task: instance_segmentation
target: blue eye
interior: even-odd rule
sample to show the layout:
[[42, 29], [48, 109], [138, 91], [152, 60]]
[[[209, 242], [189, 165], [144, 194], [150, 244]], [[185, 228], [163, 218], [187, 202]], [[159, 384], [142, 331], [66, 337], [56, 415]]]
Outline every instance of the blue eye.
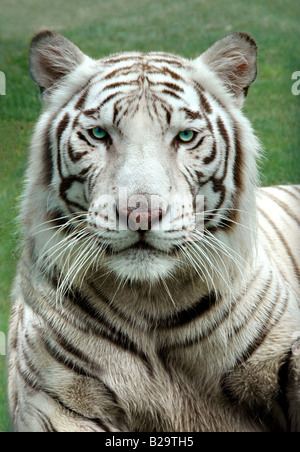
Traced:
[[194, 137], [195, 136], [195, 132], [191, 130], [187, 130], [180, 132], [178, 135], [179, 140], [183, 142], [187, 142], [191, 141]]
[[92, 129], [91, 132], [93, 136], [94, 137], [99, 140], [101, 140], [107, 137], [107, 132], [103, 129], [100, 127], [96, 127]]

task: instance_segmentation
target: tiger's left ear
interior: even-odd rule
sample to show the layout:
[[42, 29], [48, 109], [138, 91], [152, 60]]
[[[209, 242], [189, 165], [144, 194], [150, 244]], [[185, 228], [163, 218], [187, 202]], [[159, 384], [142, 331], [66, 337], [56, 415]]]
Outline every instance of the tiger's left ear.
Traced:
[[249, 34], [241, 32], [235, 32], [219, 40], [214, 44], [198, 58], [195, 60], [196, 66], [200, 63], [204, 63], [218, 76], [229, 91], [233, 96], [238, 107], [242, 106], [248, 91], [248, 88], [255, 79], [257, 74], [257, 46], [255, 41]]
[[85, 56], [81, 50], [67, 39], [61, 35], [50, 30], [43, 30], [36, 34], [31, 43], [29, 60], [30, 66], [30, 73], [32, 78], [39, 86], [42, 93], [54, 85], [58, 83], [84, 61]]

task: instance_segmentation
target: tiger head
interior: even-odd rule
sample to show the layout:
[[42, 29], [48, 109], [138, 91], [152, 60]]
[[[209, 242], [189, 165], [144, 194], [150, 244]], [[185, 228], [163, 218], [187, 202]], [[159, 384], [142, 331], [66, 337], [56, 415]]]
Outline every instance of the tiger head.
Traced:
[[[124, 280], [153, 282], [174, 275], [183, 268], [205, 274], [207, 269], [220, 254], [222, 242], [234, 248], [238, 238], [247, 241], [245, 231], [238, 228], [248, 222], [256, 179], [255, 159], [259, 147], [248, 121], [240, 111], [249, 87], [256, 77], [256, 44], [248, 34], [238, 32], [222, 38], [194, 61], [163, 52], [143, 53], [132, 52], [115, 54], [99, 60], [91, 59], [64, 37], [52, 31], [40, 31], [32, 41], [30, 52], [30, 71], [33, 79], [39, 85], [45, 107], [37, 126], [32, 144], [31, 160], [28, 171], [27, 223], [56, 224], [56, 230], [43, 226], [40, 246], [47, 244], [51, 251], [63, 240], [64, 246], [59, 248], [70, 259], [71, 248], [77, 249], [76, 262], [83, 267], [102, 267]], [[33, 209], [40, 211], [34, 221]], [[223, 261], [228, 257], [224, 251]]]

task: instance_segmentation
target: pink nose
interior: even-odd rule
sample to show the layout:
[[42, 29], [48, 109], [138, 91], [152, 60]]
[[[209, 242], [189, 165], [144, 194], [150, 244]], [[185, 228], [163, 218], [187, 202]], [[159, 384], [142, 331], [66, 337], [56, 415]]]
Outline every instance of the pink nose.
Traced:
[[128, 209], [124, 210], [119, 210], [119, 216], [120, 220], [127, 223], [129, 228], [133, 230], [140, 230], [144, 231], [146, 230], [150, 230], [153, 225], [154, 224], [160, 221], [163, 216], [163, 210], [159, 209], [148, 211], [139, 211], [139, 209]]

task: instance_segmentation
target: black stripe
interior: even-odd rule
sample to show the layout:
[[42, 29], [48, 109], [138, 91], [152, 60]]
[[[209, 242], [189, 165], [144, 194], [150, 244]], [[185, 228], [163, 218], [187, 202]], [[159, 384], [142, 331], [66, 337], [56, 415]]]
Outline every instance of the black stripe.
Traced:
[[47, 216], [45, 218], [48, 225], [51, 221], [55, 226], [61, 226], [63, 230], [69, 233], [73, 232], [74, 228], [73, 228], [72, 224], [67, 224], [69, 225], [65, 226], [70, 220], [73, 217], [70, 217], [66, 218], [65, 214], [61, 211], [57, 209], [57, 210], [49, 212], [47, 212]]
[[[22, 370], [18, 363], [18, 370], [25, 383], [34, 390], [42, 392], [62, 407], [63, 411], [67, 411], [78, 418], [81, 418], [90, 421], [105, 431], [110, 431], [109, 427], [104, 422], [98, 418], [89, 418], [69, 407], [60, 399], [58, 395], [48, 388], [45, 388], [38, 383], [42, 381], [42, 378], [38, 369], [33, 366], [28, 355], [26, 355], [23, 349], [23, 362], [30, 371], [28, 372]], [[74, 363], [70, 362], [55, 348], [54, 349], [46, 335], [40, 338], [43, 340], [43, 344], [50, 355], [57, 361], [71, 369], [72, 371], [81, 375], [87, 376], [96, 380], [93, 376], [84, 371], [84, 369], [78, 368], [77, 364], [73, 367]], [[114, 405], [119, 409], [121, 414], [124, 414], [123, 410], [119, 407], [117, 397], [114, 392], [103, 382], [97, 378], [97, 384], [101, 382], [101, 388], [107, 396], [108, 395]], [[27, 337], [28, 344], [33, 347], [29, 337]], [[66, 365], [70, 363], [70, 366]]]
[[291, 429], [291, 421], [289, 411], [288, 389], [289, 389], [290, 366], [292, 355], [291, 349], [285, 356], [282, 362], [278, 372], [278, 379], [279, 391], [278, 402], [284, 414], [287, 425], [287, 429], [290, 433]]
[[[207, 228], [210, 232], [214, 232], [219, 229], [225, 229], [231, 227], [233, 228], [238, 219], [237, 218], [238, 216], [239, 196], [243, 187], [243, 175], [242, 168], [243, 164], [242, 155], [242, 151], [240, 142], [237, 130], [237, 127], [234, 127], [235, 133], [235, 158], [233, 170], [233, 177], [235, 184], [235, 191], [232, 196], [232, 204], [227, 210], [226, 214], [228, 218], [223, 218], [219, 221], [217, 225], [212, 226]], [[217, 214], [219, 209], [223, 202], [225, 198], [226, 191], [226, 187], [222, 183], [226, 176], [228, 171], [229, 142], [228, 133], [221, 132], [223, 126], [219, 125], [220, 129], [220, 132], [225, 140], [226, 144], [225, 170], [222, 179], [213, 179], [214, 183], [217, 182], [216, 188], [220, 188], [218, 189], [221, 190], [221, 198], [218, 205], [214, 208], [215, 214], [213, 211], [210, 215], [209, 220], [210, 222]], [[225, 125], [224, 128], [225, 131]]]
[[258, 209], [260, 213], [269, 223], [272, 227], [275, 232], [280, 239], [281, 243], [282, 243], [286, 250], [286, 252], [289, 257], [295, 272], [295, 273], [300, 281], [300, 271], [298, 267], [297, 263], [289, 246], [284, 236], [280, 230], [278, 228], [274, 222], [264, 210], [259, 207], [258, 208]]
[[300, 221], [296, 216], [294, 212], [290, 209], [289, 205], [277, 198], [269, 192], [265, 190], [263, 190], [259, 193], [263, 196], [265, 196], [272, 200], [275, 203], [292, 219], [296, 222], [299, 227], [300, 225]]
[[170, 90], [180, 92], [184, 92], [184, 89], [177, 85], [178, 84], [167, 82], [154, 82], [156, 83], [152, 83], [156, 86], [162, 85], [169, 89]]
[[282, 316], [285, 311], [288, 304], [289, 297], [288, 292], [283, 300], [283, 309], [278, 316], [278, 317], [272, 320], [272, 316], [278, 302], [281, 298], [281, 293], [278, 293], [276, 300], [273, 306], [272, 310], [269, 314], [268, 319], [263, 329], [259, 333], [254, 341], [251, 342], [247, 348], [237, 360], [235, 365], [238, 365], [246, 362], [263, 344], [270, 332], [273, 328], [278, 323]]
[[38, 414], [39, 420], [43, 427], [44, 432], [50, 433], [54, 433], [58, 432], [54, 427], [50, 419], [46, 414], [39, 410], [35, 408], [35, 410]]
[[63, 133], [67, 127], [70, 121], [70, 117], [69, 113], [65, 113], [65, 114], [59, 123], [56, 128], [57, 144], [59, 150], [61, 137]]
[[236, 188], [236, 193], [240, 192], [240, 191], [243, 187], [243, 181], [244, 177], [243, 172], [243, 157], [242, 146], [240, 138], [237, 124], [234, 124], [234, 129], [235, 151], [235, 159], [233, 171], [234, 180]]
[[161, 69], [162, 73], [166, 74], [175, 80], [180, 80], [184, 82], [186, 81], [178, 74], [169, 68], [165, 66], [164, 65]]
[[[110, 79], [117, 76], [121, 76], [126, 75], [130, 72], [132, 71], [134, 73], [132, 70], [132, 66], [128, 66], [124, 67], [115, 69], [111, 72], [105, 76], [103, 80]], [[127, 72], [127, 73], [124, 72], [128, 71]]]
[[17, 368], [18, 373], [22, 379], [24, 383], [28, 386], [33, 390], [38, 392], [39, 391], [47, 393], [45, 392], [47, 391], [43, 389], [37, 381], [32, 378], [32, 374], [21, 369], [20, 362], [17, 362], [16, 366]]
[[41, 173], [41, 182], [45, 185], [51, 185], [53, 174], [54, 169], [53, 167], [52, 144], [51, 134], [52, 130], [52, 125], [56, 115], [55, 113], [51, 118], [45, 129], [45, 132], [43, 136], [42, 143], [42, 154], [41, 161], [43, 169]]
[[99, 118], [98, 119], [99, 113], [99, 109], [97, 108], [93, 108], [95, 109], [90, 109], [82, 111], [83, 114], [88, 117], [93, 119], [98, 120]]
[[210, 164], [214, 159], [215, 159], [217, 150], [216, 143], [215, 135], [214, 130], [212, 124], [210, 120], [207, 116], [208, 115], [204, 114], [205, 119], [207, 123], [207, 126], [212, 136], [213, 140], [213, 144], [212, 151], [210, 155], [204, 158], [203, 163], [206, 165]]
[[79, 161], [84, 155], [88, 154], [88, 151], [75, 151], [69, 140], [68, 145], [68, 154], [72, 162], [75, 163]]
[[224, 123], [220, 116], [219, 118], [218, 116], [217, 121], [218, 130], [222, 137], [225, 142], [226, 148], [227, 149], [229, 148], [230, 144], [228, 133]]
[[172, 55], [170, 55], [170, 59], [166, 58], [168, 59], [161, 58], [160, 56], [157, 58], [153, 58], [149, 59], [149, 63], [160, 63], [167, 64], [173, 66], [174, 66], [177, 68], [182, 68], [183, 66], [182, 62], [181, 62], [178, 60], [172, 59]]
[[70, 117], [68, 113], [66, 113], [62, 119], [60, 121], [56, 129], [56, 133], [57, 151], [57, 168], [61, 179], [63, 179], [62, 168], [61, 159], [62, 161], [61, 154], [62, 151], [60, 147], [61, 143], [61, 138], [63, 133], [68, 125], [70, 121]]
[[288, 189], [291, 188], [292, 190], [296, 190], [300, 195], [299, 188], [295, 186], [273, 186], [278, 190], [280, 190], [288, 194], [292, 197], [298, 201], [300, 201], [300, 196], [297, 196], [297, 195]]
[[[225, 125], [220, 117], [218, 117], [217, 122], [218, 132], [222, 137], [225, 143], [225, 148], [224, 167], [222, 176], [218, 178], [216, 176], [216, 172], [219, 171], [219, 167], [215, 172], [210, 178], [204, 182], [198, 181], [202, 185], [205, 183], [212, 182], [214, 192], [220, 194], [219, 200], [217, 204], [214, 209], [215, 213], [210, 213], [210, 222], [218, 213], [218, 211], [224, 202], [226, 197], [227, 189], [224, 181], [227, 175], [228, 171], [229, 152], [230, 146], [229, 136], [227, 131]], [[210, 121], [206, 115], [205, 118], [214, 140], [211, 155], [206, 157], [203, 161], [204, 164], [209, 164], [215, 159], [217, 152], [216, 140], [212, 125]], [[218, 229], [219, 225], [216, 225], [208, 229], [212, 232]], [[229, 227], [225, 222], [224, 224], [224, 219], [221, 219], [222, 228], [223, 226]], [[235, 204], [237, 201], [235, 199]], [[235, 173], [234, 178], [235, 180]]]
[[77, 134], [78, 138], [82, 141], [86, 143], [89, 147], [91, 147], [95, 148], [96, 146], [91, 143], [82, 132], [78, 131]]
[[102, 90], [103, 93], [105, 91], [108, 90], [122, 87], [126, 86], [125, 87], [133, 85], [139, 85], [138, 80], [132, 80], [128, 81], [122, 81], [113, 83], [105, 86]]
[[[213, 307], [214, 307], [217, 301], [216, 293], [212, 292], [211, 293], [201, 298], [196, 304], [185, 310], [179, 312], [170, 317], [163, 319], [156, 320], [155, 328], [164, 329], [181, 327], [191, 322], [196, 320]], [[152, 320], [155, 322], [155, 319]]]
[[[191, 322], [196, 320], [216, 305], [217, 301], [217, 298], [214, 292], [211, 293], [204, 296], [193, 305], [187, 309], [178, 312], [171, 316], [164, 318], [159, 318], [145, 315], [143, 319], [147, 324], [147, 331], [154, 331], [158, 329], [168, 329], [179, 328]], [[111, 302], [100, 289], [91, 282], [90, 281], [89, 286], [93, 291], [95, 295], [111, 309], [113, 313], [121, 317], [126, 322], [132, 326], [136, 325], [135, 319], [132, 319], [122, 312], [116, 307]]]
[[205, 110], [203, 111], [208, 115], [212, 113], [212, 108], [203, 91], [204, 91], [201, 85], [200, 84], [196, 82], [194, 86], [199, 97], [201, 107]]
[[83, 92], [80, 96], [80, 97], [77, 102], [75, 106], [75, 109], [82, 110], [83, 107], [86, 100], [88, 94], [90, 90], [91, 86], [89, 85]]
[[[71, 343], [58, 331], [52, 330], [51, 333], [56, 345], [52, 344], [48, 335], [43, 337], [43, 342], [47, 350], [52, 357], [76, 374], [93, 379], [102, 391], [111, 401], [115, 405], [121, 410], [119, 406], [119, 401], [116, 393], [100, 379], [100, 375], [104, 373], [105, 369], [100, 366], [97, 362], [93, 361], [85, 354]], [[76, 362], [71, 358], [66, 355], [71, 355], [77, 360], [81, 361], [83, 364]], [[58, 346], [62, 348], [63, 352], [58, 349]]]
[[163, 89], [162, 92], [163, 93], [171, 96], [175, 98], [176, 99], [182, 100], [181, 96], [180, 96], [174, 92], [168, 89]]
[[[50, 339], [50, 334], [47, 333], [47, 337], [43, 337], [43, 341], [50, 354], [56, 359], [67, 367], [68, 367], [80, 375], [91, 377], [98, 380], [102, 384], [103, 382], [97, 378], [99, 374], [100, 376], [103, 372], [103, 369], [95, 362], [90, 359], [80, 350], [71, 343], [58, 331], [51, 329], [51, 335], [54, 341], [55, 341], [55, 345], [53, 345]], [[59, 351], [58, 347], [62, 348], [64, 353]], [[76, 363], [73, 358], [77, 359]], [[70, 357], [66, 355], [72, 355]]]
[[[185, 170], [188, 174], [189, 175], [185, 174], [185, 172], [181, 171], [189, 187], [193, 197], [193, 200], [195, 200], [196, 192], [196, 190], [193, 182], [198, 182], [194, 180], [194, 177], [190, 169], [186, 166], [184, 168]], [[188, 175], [190, 176], [191, 180], [190, 181]], [[196, 174], [197, 176], [197, 173]]]
[[202, 119], [203, 118], [199, 111], [193, 111], [189, 109], [184, 107], [185, 108], [180, 108], [180, 111], [183, 111], [188, 119], [194, 120], [198, 119]]
[[49, 397], [54, 402], [59, 405], [62, 410], [62, 416], [67, 412], [78, 419], [82, 419], [86, 421], [90, 421], [95, 424], [95, 426], [99, 427], [106, 432], [110, 432], [110, 429], [99, 419], [91, 419], [82, 415], [82, 414], [77, 412], [72, 408], [68, 407], [66, 404], [61, 401], [57, 395], [46, 389], [42, 387], [21, 369], [18, 362], [17, 366], [18, 372], [20, 376], [26, 385], [30, 387], [30, 389], [35, 391], [44, 393], [46, 397]]
[[[137, 356], [141, 359], [146, 366], [150, 374], [152, 373], [152, 367], [148, 358], [144, 352], [139, 349], [138, 345], [131, 341], [125, 333], [118, 330], [106, 319], [102, 315], [97, 308], [92, 305], [88, 299], [82, 293], [75, 289], [66, 291], [65, 297], [70, 301], [72, 305], [80, 308], [93, 322], [93, 332], [98, 335], [109, 341], [120, 348]], [[58, 285], [58, 280], [53, 277], [52, 281], [56, 288]]]
[[213, 137], [214, 141], [213, 140], [213, 145], [211, 154], [203, 159], [203, 164], [206, 165], [210, 164], [215, 158], [216, 156], [217, 150], [215, 137]]
[[[248, 285], [246, 289], [245, 293], [235, 300], [223, 313], [222, 317], [214, 322], [205, 332], [201, 332], [193, 339], [187, 340], [182, 343], [172, 345], [166, 348], [170, 351], [180, 348], [184, 348], [191, 347], [198, 344], [204, 339], [206, 339], [214, 333], [220, 326], [234, 311], [240, 304], [243, 297], [247, 296], [248, 292], [255, 282], [257, 278], [260, 274], [262, 270], [262, 267], [259, 267], [251, 280]], [[221, 305], [221, 299], [220, 302]]]
[[298, 186], [293, 186], [293, 189], [297, 191], [299, 194], [300, 196], [300, 186], [296, 185]]
[[127, 93], [116, 91], [118, 92], [113, 93], [105, 98], [101, 103], [98, 108], [97, 110], [100, 111], [105, 105], [105, 104], [109, 102], [116, 97], [122, 94], [127, 94]]
[[189, 152], [190, 151], [194, 150], [200, 146], [201, 146], [201, 145], [206, 137], [207, 136], [202, 136], [198, 141], [196, 145], [195, 144], [192, 148], [188, 148]]
[[250, 311], [249, 316], [248, 314], [247, 318], [243, 318], [243, 319], [242, 323], [238, 326], [234, 326], [233, 330], [230, 337], [234, 337], [233, 336], [238, 334], [247, 324], [251, 320], [253, 316], [256, 312], [258, 307], [265, 301], [265, 297], [271, 286], [271, 284], [273, 280], [273, 276], [271, 273], [268, 279], [264, 285], [262, 292], [260, 292], [257, 298], [257, 301]]
[[85, 206], [83, 206], [77, 202], [73, 201], [68, 198], [67, 191], [69, 190], [73, 183], [77, 183], [76, 182], [81, 184], [85, 182], [85, 178], [81, 177], [73, 176], [73, 175], [65, 178], [61, 181], [60, 188], [60, 196], [64, 201], [68, 207], [73, 207], [77, 210], [81, 211], [85, 211], [86, 210]]
[[[127, 61], [134, 61], [134, 65], [141, 57], [141, 55], [123, 55], [125, 56], [119, 55], [115, 55], [117, 56], [112, 56], [102, 59], [101, 62], [102, 63], [106, 65], [110, 65]], [[119, 70], [123, 70], [122, 66]], [[131, 68], [132, 68], [132, 66], [128, 67]]]

